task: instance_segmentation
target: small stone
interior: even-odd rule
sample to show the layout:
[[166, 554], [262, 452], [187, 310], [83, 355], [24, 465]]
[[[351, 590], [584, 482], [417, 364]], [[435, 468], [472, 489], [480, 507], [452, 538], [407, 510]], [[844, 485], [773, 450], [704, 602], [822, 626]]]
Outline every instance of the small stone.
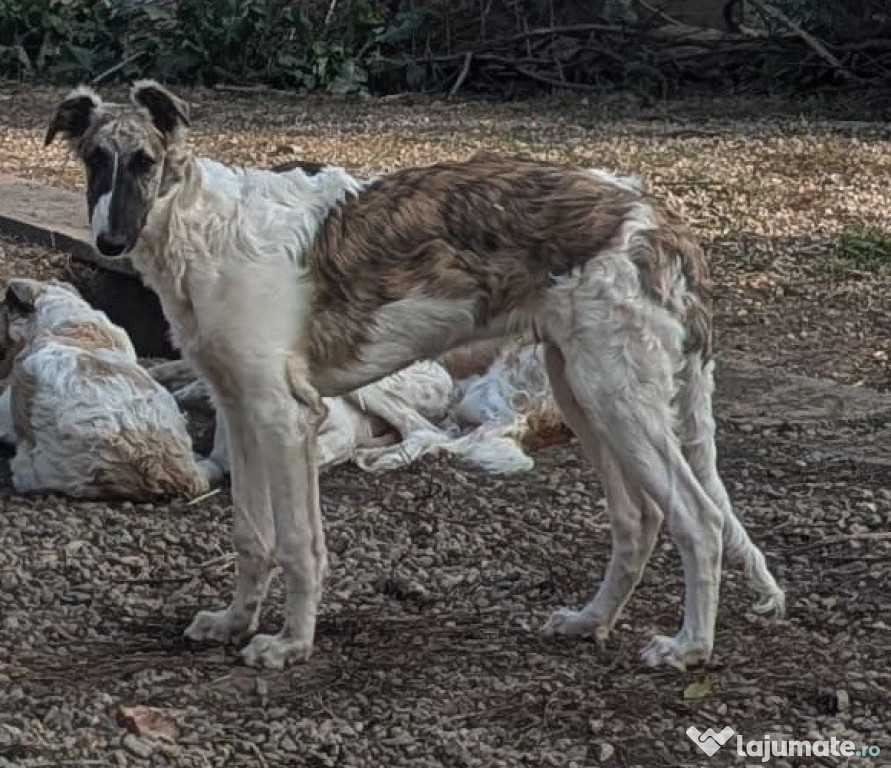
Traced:
[[296, 753], [298, 749], [296, 744], [291, 737], [286, 735], [280, 740], [279, 746], [283, 751], [292, 753]]
[[598, 762], [604, 763], [610, 760], [615, 753], [615, 747], [607, 742], [599, 744], [597, 750]]
[[850, 696], [846, 689], [838, 689], [836, 692], [836, 699], [838, 712], [845, 712], [850, 711]]
[[143, 759], [150, 757], [153, 751], [153, 745], [145, 740], [133, 734], [128, 734], [123, 737], [122, 744], [127, 751], [134, 755]]

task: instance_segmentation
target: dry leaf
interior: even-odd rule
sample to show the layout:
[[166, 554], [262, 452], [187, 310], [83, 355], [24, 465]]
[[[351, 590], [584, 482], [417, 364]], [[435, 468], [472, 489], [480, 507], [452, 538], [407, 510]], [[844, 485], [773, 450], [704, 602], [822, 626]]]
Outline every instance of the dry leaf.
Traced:
[[706, 698], [712, 693], [713, 685], [713, 680], [709, 677], [705, 677], [698, 681], [695, 681], [686, 686], [683, 692], [683, 698], [686, 700], [698, 700]]
[[175, 710], [138, 705], [131, 707], [120, 706], [116, 714], [116, 718], [118, 723], [132, 732], [142, 736], [174, 742], [178, 739], [182, 718], [182, 713]]

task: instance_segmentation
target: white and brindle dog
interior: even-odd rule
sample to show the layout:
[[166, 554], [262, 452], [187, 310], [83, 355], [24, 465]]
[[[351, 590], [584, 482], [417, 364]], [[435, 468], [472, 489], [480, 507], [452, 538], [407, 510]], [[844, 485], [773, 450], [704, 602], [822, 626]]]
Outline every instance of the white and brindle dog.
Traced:
[[142, 501], [175, 495], [197, 496], [209, 490], [209, 479], [204, 465], [195, 460], [186, 423], [173, 396], [156, 382], [138, 363], [136, 353], [126, 333], [89, 305], [70, 284], [14, 278], [8, 281], [0, 310], [0, 378], [7, 377], [7, 385], [0, 395], [0, 441], [17, 447], [11, 464], [13, 484], [18, 493], [57, 492], [80, 498], [115, 498]]
[[187, 145], [188, 106], [155, 82], [141, 80], [132, 87], [132, 105], [106, 104], [88, 88], [77, 88], [58, 106], [45, 141], [63, 134], [86, 166], [89, 213], [96, 248], [108, 257], [127, 255], [159, 298], [184, 356], [209, 384], [230, 434], [237, 574], [233, 601], [226, 610], [198, 613], [185, 634], [195, 640], [227, 641], [253, 635], [273, 567], [282, 567], [286, 592], [284, 625], [277, 635], [256, 634], [242, 652], [248, 664], [278, 668], [311, 652], [326, 560], [313, 437], [321, 395], [338, 395], [472, 340], [531, 332], [544, 341], [546, 366], [555, 398], [603, 482], [613, 531], [613, 550], [599, 591], [581, 611], [558, 609], [545, 626], [549, 634], [606, 636], [638, 582], [665, 517], [684, 564], [685, 604], [682, 628], [674, 637], [656, 636], [642, 652], [646, 664], [680, 667], [708, 660], [712, 651], [723, 553], [742, 563], [762, 612], [783, 613], [784, 595], [735, 514], [717, 470], [714, 434], [711, 290], [707, 260], [682, 223], [634, 186], [590, 170], [491, 156], [395, 172], [363, 183], [338, 167], [311, 176], [234, 168], [193, 156]]

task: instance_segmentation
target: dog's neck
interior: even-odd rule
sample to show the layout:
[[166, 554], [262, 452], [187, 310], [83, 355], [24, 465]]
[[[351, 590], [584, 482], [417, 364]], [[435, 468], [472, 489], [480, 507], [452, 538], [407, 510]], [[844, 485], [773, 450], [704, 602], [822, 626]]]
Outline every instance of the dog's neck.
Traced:
[[300, 168], [292, 169], [285, 173], [224, 164], [208, 158], [197, 157], [185, 148], [172, 150], [165, 162], [167, 166], [161, 179], [159, 192], [131, 256], [138, 271], [161, 274], [168, 270], [176, 260], [171, 250], [182, 247], [182, 238], [173, 237], [174, 230], [184, 226], [200, 226], [209, 213], [220, 219], [237, 215], [239, 206], [250, 206], [253, 215], [282, 206], [286, 207], [296, 241], [287, 245], [303, 251], [309, 248], [316, 231], [331, 210], [349, 195], [358, 191], [368, 182], [356, 178], [340, 167], [326, 166], [311, 175]]
[[194, 321], [189, 281], [200, 275], [201, 290], [206, 290], [216, 274], [232, 273], [231, 266], [289, 264], [295, 280], [308, 274], [306, 258], [330, 212], [365, 184], [341, 168], [327, 167], [312, 175], [298, 169], [283, 173], [226, 165], [206, 158], [197, 157], [183, 150], [162, 178], [159, 191], [135, 247], [130, 254], [133, 265], [160, 299], [176, 337], [191, 338], [189, 327]]

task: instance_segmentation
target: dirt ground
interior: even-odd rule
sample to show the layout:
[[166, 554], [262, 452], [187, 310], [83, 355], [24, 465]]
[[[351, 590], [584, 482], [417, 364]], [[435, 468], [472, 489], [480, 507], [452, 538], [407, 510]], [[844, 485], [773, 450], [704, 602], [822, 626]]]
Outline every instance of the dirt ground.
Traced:
[[[714, 257], [719, 361], [761, 366], [765, 399], [755, 378], [742, 387], [721, 379], [718, 412], [721, 467], [737, 510], [788, 593], [789, 616], [773, 624], [754, 616], [740, 572], [727, 568], [713, 660], [707, 668], [684, 673], [642, 669], [636, 654], [654, 632], [674, 631], [680, 618], [682, 585], [678, 554], [664, 535], [642, 582], [609, 642], [545, 641], [536, 631], [556, 605], [584, 603], [602, 572], [611, 543], [600, 489], [572, 444], [542, 451], [532, 474], [503, 480], [469, 473], [438, 459], [377, 478], [346, 466], [324, 474], [321, 488], [332, 562], [313, 656], [307, 664], [274, 674], [241, 666], [231, 649], [187, 647], [180, 635], [197, 607], [221, 606], [229, 596], [233, 569], [228, 540], [228, 496], [225, 492], [196, 505], [116, 505], [13, 496], [5, 466], [0, 473], [0, 767], [140, 765], [211, 766], [681, 766], [759, 764], [760, 757], [735, 757], [735, 739], [709, 759], [684, 734], [689, 726], [735, 729], [746, 741], [772, 735], [798, 739], [839, 738], [882, 749], [878, 757], [774, 758], [768, 765], [891, 765], [891, 395], [891, 262], [879, 267], [850, 244], [852, 233], [891, 232], [891, 131], [885, 124], [822, 116], [813, 105], [737, 102], [636, 105], [617, 98], [608, 102], [434, 103], [406, 99], [345, 102], [193, 91], [195, 143], [199, 151], [232, 161], [267, 164], [295, 157], [333, 161], [365, 173], [467, 154], [481, 148], [519, 151], [637, 173], [691, 218]], [[74, 187], [80, 170], [61, 148], [42, 148], [42, 135], [60, 91], [0, 88], [0, 170]], [[772, 369], [833, 382], [821, 397], [830, 403], [815, 418], [770, 397]], [[0, 275], [59, 273], [65, 257], [0, 239]], [[120, 709], [137, 705], [157, 706], [179, 723], [171, 740], [135, 735], [116, 717]], [[281, 594], [274, 588], [262, 627], [277, 627]], [[868, 406], [850, 410], [851, 389], [855, 386]]]

